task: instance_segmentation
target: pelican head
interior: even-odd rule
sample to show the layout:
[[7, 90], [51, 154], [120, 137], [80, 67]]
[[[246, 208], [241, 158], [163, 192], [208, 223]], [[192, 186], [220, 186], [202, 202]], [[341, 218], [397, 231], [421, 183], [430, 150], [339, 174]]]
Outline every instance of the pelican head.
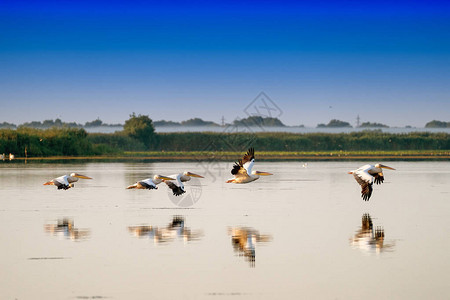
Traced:
[[183, 175], [193, 177], [200, 178], [204, 178], [203, 176], [190, 172], [187, 171], [183, 173]]
[[253, 171], [252, 174], [255, 175], [264, 176], [273, 175], [272, 173], [260, 171]]
[[383, 168], [392, 170], [396, 170], [394, 168], [381, 164], [376, 164], [375, 167], [379, 168]]
[[92, 179], [92, 178], [87, 176], [76, 173], [71, 173], [70, 176], [73, 177], [84, 179]]

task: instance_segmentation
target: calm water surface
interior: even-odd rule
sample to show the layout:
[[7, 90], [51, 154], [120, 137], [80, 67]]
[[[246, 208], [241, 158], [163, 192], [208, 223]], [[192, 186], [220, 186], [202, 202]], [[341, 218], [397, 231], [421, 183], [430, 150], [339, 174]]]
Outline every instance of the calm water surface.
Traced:
[[[255, 168], [276, 174], [246, 185], [226, 185], [231, 164], [159, 163], [15, 164], [0, 163], [0, 248], [0, 299], [309, 299], [449, 299], [450, 292], [450, 162], [388, 162], [396, 171], [386, 170], [384, 185], [376, 186], [369, 202], [362, 201], [358, 184], [346, 172], [366, 163], [362, 162], [309, 162], [307, 166], [300, 162], [257, 163]], [[125, 190], [126, 186], [155, 173], [168, 175], [187, 170], [206, 176], [187, 183], [187, 195], [182, 199], [172, 197], [163, 183], [158, 190]], [[94, 180], [80, 180], [72, 189], [65, 191], [42, 185], [47, 180], [74, 171], [90, 176]]]

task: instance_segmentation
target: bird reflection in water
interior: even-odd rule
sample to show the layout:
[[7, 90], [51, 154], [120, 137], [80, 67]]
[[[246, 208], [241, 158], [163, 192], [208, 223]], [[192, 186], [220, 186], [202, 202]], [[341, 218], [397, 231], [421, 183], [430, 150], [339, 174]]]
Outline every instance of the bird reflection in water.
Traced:
[[262, 235], [256, 230], [252, 228], [246, 227], [234, 227], [228, 229], [228, 233], [232, 236], [232, 245], [234, 250], [238, 256], [244, 256], [249, 263], [251, 267], [255, 267], [256, 254], [255, 247], [257, 243], [266, 242], [271, 241], [272, 237], [269, 235]]
[[160, 228], [155, 226], [142, 225], [138, 226], [129, 226], [128, 228], [129, 232], [136, 236], [136, 237], [143, 238], [147, 237], [153, 239], [154, 243], [157, 244], [164, 243], [175, 240], [177, 237], [181, 239], [186, 243], [192, 241], [199, 240], [203, 235], [202, 231], [198, 230], [192, 230], [185, 226], [185, 221], [183, 216], [173, 216], [172, 222], [165, 227]]
[[362, 226], [350, 240], [351, 246], [364, 252], [370, 254], [379, 254], [385, 251], [393, 251], [394, 243], [386, 243], [385, 238], [385, 234], [384, 229], [380, 226], [374, 227], [373, 224], [372, 219], [369, 214], [364, 214], [362, 217]]
[[90, 236], [90, 230], [86, 229], [79, 229], [74, 227], [74, 221], [68, 218], [65, 218], [57, 220], [57, 224], [44, 224], [44, 228], [46, 232], [54, 236], [63, 236], [68, 239], [70, 239], [74, 241], [78, 241], [86, 239]]

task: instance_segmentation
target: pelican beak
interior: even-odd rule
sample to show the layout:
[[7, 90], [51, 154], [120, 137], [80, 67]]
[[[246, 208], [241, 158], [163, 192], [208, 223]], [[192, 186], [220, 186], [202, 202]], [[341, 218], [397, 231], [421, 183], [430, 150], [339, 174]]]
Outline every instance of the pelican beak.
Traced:
[[273, 174], [268, 172], [256, 171], [256, 174], [259, 175], [264, 176], [273, 175]]
[[175, 179], [170, 177], [159, 175], [158, 177], [163, 180], [175, 180]]
[[83, 179], [91, 179], [93, 178], [83, 175], [79, 174], [75, 174], [74, 177], [75, 177]]
[[205, 178], [203, 176], [189, 172], [187, 172], [187, 175], [191, 177], [201, 178]]
[[380, 168], [390, 169], [391, 170], [396, 170], [394, 168], [384, 165], [380, 164]]

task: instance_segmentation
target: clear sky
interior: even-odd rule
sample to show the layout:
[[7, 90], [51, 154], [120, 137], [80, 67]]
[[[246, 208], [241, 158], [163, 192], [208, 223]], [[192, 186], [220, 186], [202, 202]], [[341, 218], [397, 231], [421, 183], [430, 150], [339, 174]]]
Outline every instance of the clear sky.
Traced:
[[195, 117], [218, 122], [223, 115], [228, 123], [238, 117], [245, 117], [244, 108], [263, 90], [283, 112], [280, 118], [287, 125], [304, 125], [313, 127], [334, 118], [354, 123], [358, 113], [363, 121], [379, 122], [394, 126], [410, 125], [420, 127], [430, 120], [450, 121], [450, 2], [430, 1], [417, 2], [413, 1], [371, 1], [364, 4], [357, 1], [310, 1], [306, 2], [272, 1], [199, 1], [160, 3], [163, 1], [36, 1], [4, 0], [0, 4], [0, 120], [17, 124], [28, 121], [60, 118], [64, 121], [82, 123], [99, 118], [107, 123], [123, 123], [132, 112], [148, 115], [154, 120], [180, 121]]

